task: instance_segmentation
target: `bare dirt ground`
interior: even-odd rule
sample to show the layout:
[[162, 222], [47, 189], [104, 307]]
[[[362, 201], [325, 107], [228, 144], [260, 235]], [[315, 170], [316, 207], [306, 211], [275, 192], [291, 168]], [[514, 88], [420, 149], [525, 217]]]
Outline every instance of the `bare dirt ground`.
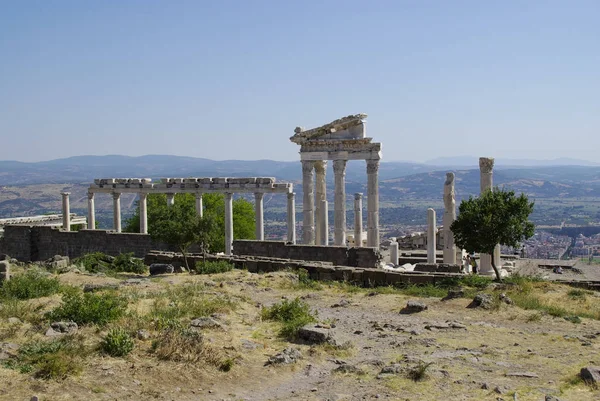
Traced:
[[[0, 400], [28, 400], [35, 394], [42, 400], [370, 400], [544, 400], [544, 395], [553, 394], [561, 400], [583, 401], [600, 399], [600, 393], [574, 379], [582, 366], [600, 365], [600, 321], [586, 318], [578, 325], [566, 320], [504, 304], [495, 310], [467, 309], [470, 299], [461, 298], [444, 301], [438, 298], [419, 298], [429, 309], [415, 314], [400, 314], [400, 310], [414, 297], [391, 291], [377, 291], [334, 284], [324, 284], [321, 289], [300, 289], [294, 273], [251, 274], [243, 270], [213, 275], [168, 275], [121, 287], [129, 296], [131, 310], [142, 311], [154, 292], [191, 282], [204, 283], [205, 291], [235, 299], [238, 305], [229, 312], [216, 317], [224, 327], [204, 330], [205, 339], [236, 361], [233, 368], [226, 373], [206, 364], [186, 364], [159, 360], [152, 353], [152, 339], [160, 334], [153, 330], [149, 340], [136, 340], [134, 352], [123, 358], [108, 357], [97, 352], [88, 357], [81, 374], [61, 380], [44, 380], [0, 366]], [[279, 323], [261, 320], [261, 307], [300, 296], [317, 313], [319, 322], [331, 328], [340, 342], [349, 342], [352, 347], [340, 349], [330, 346], [293, 343], [278, 337]], [[0, 341], [22, 344], [30, 340], [47, 341], [43, 334], [47, 328], [25, 323], [13, 336]], [[298, 348], [303, 358], [290, 365], [265, 365], [269, 357], [288, 347]], [[80, 286], [87, 283], [117, 283], [118, 279], [68, 273], [60, 276], [62, 282]], [[91, 348], [97, 345], [106, 328], [84, 327], [79, 330]], [[421, 362], [429, 364], [424, 381], [414, 381], [405, 374]], [[42, 306], [40, 312], [51, 309], [61, 301], [59, 295], [32, 301]], [[547, 295], [557, 298], [564, 297], [570, 287], [553, 285], [546, 288]], [[121, 322], [135, 329], [138, 322]], [[0, 332], [8, 326], [4, 320], [0, 325]], [[589, 297], [600, 300], [596, 292]]]

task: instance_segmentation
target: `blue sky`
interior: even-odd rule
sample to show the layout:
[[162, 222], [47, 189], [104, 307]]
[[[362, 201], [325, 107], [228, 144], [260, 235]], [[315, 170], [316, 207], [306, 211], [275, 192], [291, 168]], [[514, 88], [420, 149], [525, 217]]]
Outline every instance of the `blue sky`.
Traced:
[[4, 160], [36, 161], [86, 154], [169, 154], [220, 159], [257, 159], [298, 160], [297, 146], [288, 141], [296, 126], [315, 127], [347, 114], [368, 113], [368, 134], [383, 143], [383, 159], [423, 161], [437, 157], [463, 155], [544, 159], [571, 157], [600, 162], [600, 1], [327, 1], [148, 1], [83, 1], [0, 1], [0, 136]]

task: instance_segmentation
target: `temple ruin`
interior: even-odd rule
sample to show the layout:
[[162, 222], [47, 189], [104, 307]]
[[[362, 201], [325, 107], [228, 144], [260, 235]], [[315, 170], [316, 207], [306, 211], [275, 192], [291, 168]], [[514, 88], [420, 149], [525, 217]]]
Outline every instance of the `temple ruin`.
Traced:
[[[307, 130], [301, 127], [296, 128], [290, 140], [299, 145], [303, 177], [303, 244], [311, 244], [328, 245], [328, 232], [324, 231], [328, 226], [326, 190], [326, 166], [328, 161], [332, 160], [335, 179], [334, 212], [334, 245], [341, 246], [346, 244], [346, 202], [345, 179], [347, 161], [355, 160], [366, 160], [368, 181], [367, 186], [367, 247], [378, 247], [380, 242], [379, 225], [379, 205], [378, 172], [381, 155], [381, 143], [372, 142], [372, 138], [366, 137], [366, 114], [356, 114], [339, 119], [319, 127]], [[362, 211], [361, 197], [357, 197], [354, 209]], [[355, 229], [354, 237], [360, 239], [363, 234]], [[316, 191], [314, 182], [316, 171]]]

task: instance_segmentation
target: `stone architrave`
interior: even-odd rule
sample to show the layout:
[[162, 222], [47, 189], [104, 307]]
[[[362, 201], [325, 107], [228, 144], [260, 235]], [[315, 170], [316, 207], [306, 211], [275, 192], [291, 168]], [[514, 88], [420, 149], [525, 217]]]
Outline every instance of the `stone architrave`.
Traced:
[[302, 161], [303, 183], [303, 244], [315, 244], [314, 213], [314, 188], [313, 181], [314, 161]]
[[434, 209], [430, 208], [429, 207], [427, 216], [428, 216], [427, 242], [427, 262], [435, 264], [436, 262], [436, 213]]
[[88, 229], [94, 230], [96, 228], [95, 225], [95, 202], [94, 195], [96, 195], [92, 192], [88, 192], [88, 219], [87, 223]]
[[362, 224], [362, 199], [363, 193], [355, 193], [354, 206], [354, 239], [355, 247], [362, 247], [362, 231], [363, 233]]
[[264, 221], [263, 216], [264, 218], [263, 203], [264, 193], [255, 193], [255, 222], [256, 220], [255, 229], [255, 233], [256, 239], [260, 241], [264, 241]]
[[[321, 242], [317, 245], [329, 246], [329, 232], [328, 219], [324, 218], [319, 221], [320, 228], [321, 234]], [[320, 209], [322, 213], [326, 216], [328, 216], [328, 200], [322, 200]]]
[[139, 193], [139, 198], [140, 220], [140, 233], [145, 234], [149, 233], [148, 232], [148, 228], [147, 209], [147, 193]]
[[293, 244], [296, 244], [296, 230], [295, 201], [295, 192], [291, 192], [287, 194], [287, 241]]
[[347, 160], [334, 160], [333, 165], [335, 180], [334, 209], [334, 245], [341, 246], [346, 245], [346, 216], [345, 183], [345, 177]]
[[121, 205], [120, 201], [121, 193], [117, 192], [113, 192], [113, 228], [116, 232], [120, 233], [121, 231]]
[[379, 160], [367, 160], [367, 220], [367, 245], [370, 247], [379, 247], [379, 197], [378, 178]]
[[[494, 159], [482, 157], [479, 159], [480, 175], [480, 189], [482, 194], [488, 190], [493, 190], [493, 175]], [[495, 274], [492, 265], [492, 256], [487, 254], [481, 254], [480, 259], [479, 274], [483, 275], [492, 276]], [[500, 247], [498, 244], [494, 251], [494, 261], [498, 269], [500, 269]]]
[[328, 219], [327, 214], [323, 212], [322, 207], [323, 201], [326, 200], [326, 193], [327, 189], [326, 184], [326, 176], [327, 160], [322, 160], [320, 161], [315, 161], [314, 164], [316, 178], [315, 199], [315, 238], [316, 244], [322, 244], [325, 242], [322, 237], [324, 236], [328, 236], [328, 233], [322, 234], [321, 229], [323, 226], [322, 220]]
[[63, 227], [62, 227], [64, 231], [71, 231], [70, 212], [70, 202], [69, 197], [70, 193], [68, 192], [64, 192], [60, 195], [62, 195], [62, 213]]
[[454, 173], [450, 172], [446, 174], [446, 180], [444, 186], [444, 201], [445, 209], [443, 219], [444, 239], [443, 262], [447, 264], [456, 264], [456, 247], [454, 241], [454, 237], [450, 227], [456, 218], [455, 186], [455, 177]]
[[232, 205], [233, 197], [232, 199], [233, 193], [225, 193], [225, 255], [231, 255], [232, 251], [233, 233], [233, 203]]

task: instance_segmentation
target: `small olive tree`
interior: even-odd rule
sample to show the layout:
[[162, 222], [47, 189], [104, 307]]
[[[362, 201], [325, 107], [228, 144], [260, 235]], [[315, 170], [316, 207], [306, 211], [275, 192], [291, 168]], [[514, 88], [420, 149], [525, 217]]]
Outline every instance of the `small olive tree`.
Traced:
[[[486, 253], [492, 255], [497, 244], [514, 247], [518, 247], [522, 241], [533, 236], [534, 232], [534, 224], [528, 221], [529, 215], [533, 212], [534, 202], [530, 202], [524, 193], [517, 197], [513, 191], [497, 188], [493, 190], [487, 190], [478, 198], [471, 197], [467, 200], [463, 200], [460, 205], [458, 218], [453, 222], [450, 228], [454, 235], [454, 239], [457, 246], [470, 252]], [[502, 279], [492, 256], [492, 266], [498, 280]]]

